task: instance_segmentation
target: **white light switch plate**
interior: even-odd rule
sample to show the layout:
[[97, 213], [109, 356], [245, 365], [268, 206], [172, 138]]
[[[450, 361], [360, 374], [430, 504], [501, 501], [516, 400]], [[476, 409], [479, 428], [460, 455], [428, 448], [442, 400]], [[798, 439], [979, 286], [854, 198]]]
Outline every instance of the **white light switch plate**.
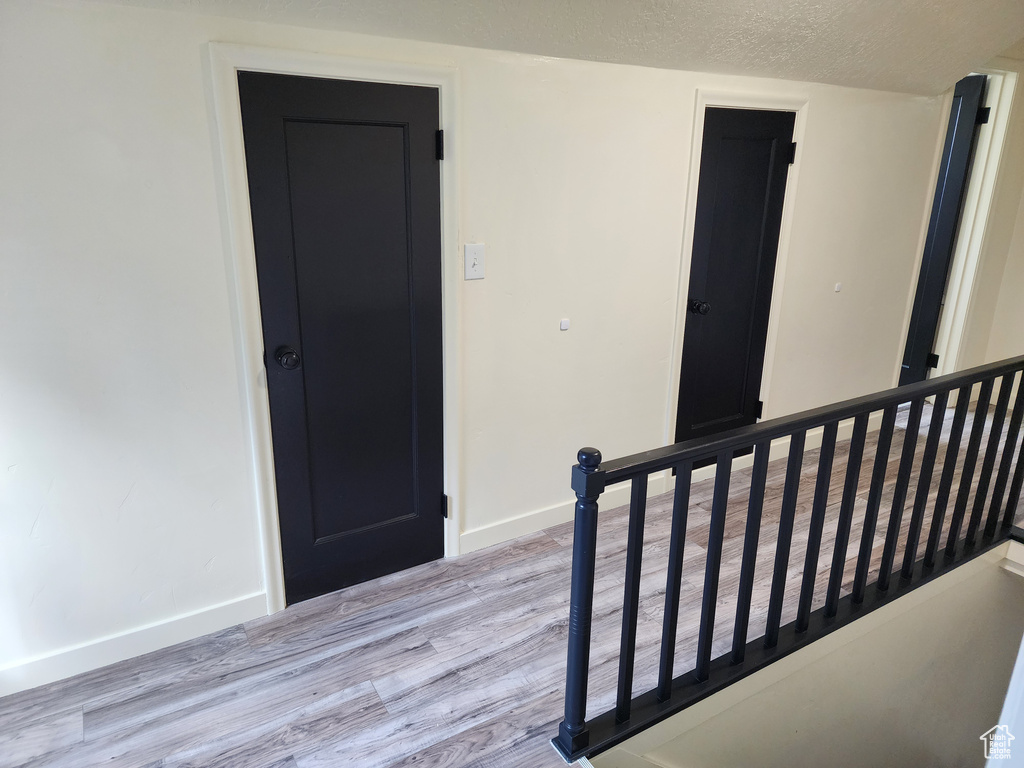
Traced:
[[464, 248], [465, 264], [465, 280], [483, 279], [485, 276], [485, 244], [481, 243], [475, 243], [473, 244], [465, 244]]

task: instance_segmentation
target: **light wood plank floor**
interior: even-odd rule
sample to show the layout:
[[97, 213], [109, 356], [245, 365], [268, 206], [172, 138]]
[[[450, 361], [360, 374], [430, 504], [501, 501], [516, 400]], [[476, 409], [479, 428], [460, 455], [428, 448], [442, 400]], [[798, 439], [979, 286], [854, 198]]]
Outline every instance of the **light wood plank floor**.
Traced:
[[[572, 536], [570, 523], [468, 555], [436, 562], [296, 605], [281, 613], [54, 684], [0, 699], [0, 766], [238, 766], [248, 768], [309, 768], [325, 766], [523, 766], [553, 768], [562, 764], [548, 743], [561, 718]], [[626, 509], [601, 511], [589, 710], [592, 716], [613, 706], [621, 613]], [[636, 693], [654, 686], [664, 592], [671, 498], [667, 495], [649, 502], [638, 640]], [[713, 482], [704, 481], [693, 488], [685, 554], [677, 669], [693, 667]], [[716, 655], [730, 645], [750, 470], [733, 472], [716, 631]], [[763, 633], [785, 467], [783, 460], [771, 464], [760, 541], [750, 637]], [[806, 548], [809, 510], [819, 452], [806, 452], [783, 621], [793, 620]], [[819, 559], [815, 608], [822, 604], [849, 448], [840, 442], [835, 461], [828, 516]], [[904, 430], [899, 428], [890, 454], [889, 479], [875, 538], [873, 578], [884, 539]], [[871, 434], [862, 469], [858, 513], [864, 511], [876, 437]], [[850, 584], [860, 535], [860, 519], [855, 517], [845, 579]], [[930, 415], [926, 411], [917, 453], [919, 463]], [[916, 482], [912, 486], [903, 525], [907, 524]]]

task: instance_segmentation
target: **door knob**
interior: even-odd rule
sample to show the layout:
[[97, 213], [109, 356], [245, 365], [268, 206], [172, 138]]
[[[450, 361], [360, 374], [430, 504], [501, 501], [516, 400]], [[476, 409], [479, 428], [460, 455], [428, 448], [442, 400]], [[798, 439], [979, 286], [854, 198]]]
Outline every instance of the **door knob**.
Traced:
[[689, 311], [692, 313], [702, 315], [707, 315], [711, 310], [711, 306], [708, 302], [694, 299], [689, 301]]
[[301, 361], [297, 352], [292, 347], [282, 346], [277, 349], [275, 353], [275, 358], [281, 367], [287, 370], [293, 370], [299, 367]]

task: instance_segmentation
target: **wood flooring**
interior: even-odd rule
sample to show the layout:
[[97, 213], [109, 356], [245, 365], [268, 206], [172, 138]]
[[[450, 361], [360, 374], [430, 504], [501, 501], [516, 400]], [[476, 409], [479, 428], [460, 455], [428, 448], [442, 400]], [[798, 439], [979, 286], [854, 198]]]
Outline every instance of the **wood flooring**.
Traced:
[[[281, 613], [53, 684], [0, 699], [0, 766], [91, 766], [290, 768], [417, 766], [520, 766], [554, 768], [563, 764], [549, 743], [562, 716], [572, 531], [569, 523], [467, 555], [435, 562], [293, 606]], [[613, 707], [621, 615], [627, 509], [601, 510], [588, 715], [592, 716]], [[648, 502], [634, 692], [654, 686], [664, 598], [671, 494]], [[693, 667], [714, 481], [693, 486], [686, 543], [677, 655], [678, 673]], [[716, 656], [730, 647], [750, 471], [741, 469], [732, 475], [715, 636]], [[763, 634], [785, 469], [785, 460], [771, 463], [759, 544], [749, 638]], [[808, 518], [818, 458], [817, 450], [805, 454], [783, 620], [794, 619], [808, 536]], [[823, 603], [849, 444], [837, 445], [827, 519], [818, 561], [815, 608]], [[872, 580], [877, 572], [905, 430], [904, 410], [890, 452], [887, 484], [874, 540]], [[871, 433], [866, 451], [846, 571], [847, 588], [852, 580], [877, 433]], [[926, 409], [916, 453], [919, 463], [930, 415]], [[911, 485], [902, 527], [907, 527], [917, 479]], [[947, 433], [952, 411], [944, 412]]]

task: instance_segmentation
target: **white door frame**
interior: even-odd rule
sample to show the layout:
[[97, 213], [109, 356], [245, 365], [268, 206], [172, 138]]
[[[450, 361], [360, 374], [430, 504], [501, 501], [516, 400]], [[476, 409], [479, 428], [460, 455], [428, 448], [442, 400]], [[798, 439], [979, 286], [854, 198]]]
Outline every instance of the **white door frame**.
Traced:
[[268, 396], [263, 358], [263, 340], [237, 80], [239, 70], [437, 87], [440, 91], [440, 112], [446, 140], [445, 159], [441, 166], [443, 378], [444, 393], [444, 486], [451, 503], [444, 529], [446, 557], [458, 553], [461, 512], [461, 465], [458, 339], [459, 300], [457, 231], [457, 146], [454, 140], [457, 125], [458, 73], [455, 68], [425, 66], [213, 42], [207, 45], [209, 99], [214, 122], [214, 149], [220, 164], [220, 195], [226, 265], [232, 309], [240, 387], [245, 410], [244, 417], [250, 453], [257, 528], [260, 536], [263, 579], [269, 614], [286, 607]]
[[806, 128], [809, 94], [769, 94], [738, 91], [698, 89], [696, 93], [683, 235], [677, 293], [676, 322], [673, 338], [672, 366], [666, 415], [665, 444], [674, 443], [684, 332], [687, 310], [686, 304], [696, 216], [696, 208], [705, 111], [710, 107], [790, 111], [796, 114], [793, 139], [797, 144], [797, 161], [788, 173], [780, 231], [760, 392], [760, 398], [764, 403], [766, 417], [771, 411], [769, 396], [777, 344], [779, 318], [787, 267], [795, 197]]

